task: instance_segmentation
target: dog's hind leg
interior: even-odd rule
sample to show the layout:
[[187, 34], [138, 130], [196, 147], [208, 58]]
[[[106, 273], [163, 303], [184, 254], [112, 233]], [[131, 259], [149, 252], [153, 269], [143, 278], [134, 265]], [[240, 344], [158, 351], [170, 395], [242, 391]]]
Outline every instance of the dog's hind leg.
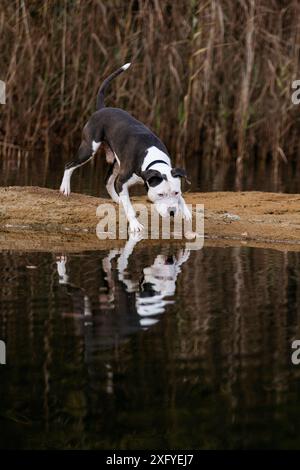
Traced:
[[121, 201], [120, 200], [115, 188], [115, 181], [117, 177], [119, 172], [119, 168], [117, 163], [116, 162], [112, 164], [111, 163], [108, 174], [106, 178], [106, 188], [108, 193], [112, 199], [115, 203], [119, 203]]
[[89, 121], [84, 127], [82, 133], [82, 140], [79, 148], [77, 154], [77, 158], [70, 162], [65, 165], [65, 169], [64, 174], [60, 188], [60, 190], [64, 195], [68, 196], [71, 192], [71, 188], [70, 183], [72, 174], [75, 169], [85, 164], [94, 156], [101, 144], [100, 139], [98, 143], [92, 138], [90, 128]]
[[109, 164], [109, 168], [105, 181], [106, 188], [108, 193], [111, 197], [112, 199], [115, 203], [119, 203], [119, 197], [115, 189], [115, 181], [119, 173], [119, 165], [116, 159], [116, 157], [113, 151], [110, 146], [107, 142], [103, 142], [103, 147], [105, 152], [106, 158], [107, 163]]
[[77, 168], [83, 165], [89, 161], [95, 154], [100, 146], [101, 142], [97, 142], [93, 141], [90, 145], [86, 140], [83, 140], [80, 146], [78, 151], [77, 158], [70, 162], [66, 164], [64, 174], [60, 188], [60, 190], [63, 194], [67, 196], [70, 194], [71, 190], [70, 182], [73, 171]]
[[182, 213], [184, 219], [188, 221], [191, 221], [192, 219], [192, 215], [190, 211], [185, 202], [184, 198], [181, 195], [179, 201], [179, 206]]

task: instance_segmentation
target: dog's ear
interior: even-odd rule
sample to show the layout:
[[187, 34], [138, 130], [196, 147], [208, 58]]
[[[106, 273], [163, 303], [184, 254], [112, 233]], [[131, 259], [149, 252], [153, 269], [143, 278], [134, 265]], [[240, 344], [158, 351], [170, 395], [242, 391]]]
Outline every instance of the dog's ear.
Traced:
[[178, 177], [185, 178], [185, 179], [189, 185], [190, 184], [192, 183], [188, 180], [186, 170], [181, 168], [173, 168], [171, 171], [171, 175], [174, 177]]
[[141, 175], [144, 180], [148, 185], [149, 186], [154, 187], [161, 183], [164, 179], [168, 179], [166, 177], [166, 175], [162, 175], [159, 171], [150, 169], [141, 173]]

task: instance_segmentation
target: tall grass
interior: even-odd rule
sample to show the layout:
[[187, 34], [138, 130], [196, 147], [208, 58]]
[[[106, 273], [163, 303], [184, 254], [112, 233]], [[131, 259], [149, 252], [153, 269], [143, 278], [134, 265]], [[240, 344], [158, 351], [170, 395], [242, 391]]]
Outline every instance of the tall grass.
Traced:
[[202, 0], [43, 0], [2, 0], [0, 15], [0, 41], [1, 59], [0, 78], [7, 83], [7, 105], [1, 106], [0, 139], [3, 145], [14, 145], [26, 150], [38, 149], [47, 166], [56, 159], [68, 160], [78, 145], [83, 125], [95, 108], [96, 93], [102, 79], [125, 62], [132, 61], [133, 67], [112, 84], [106, 100], [106, 104], [123, 107], [152, 128], [165, 142], [178, 164], [185, 164], [193, 173], [194, 177], [211, 184], [212, 189], [221, 189], [229, 173], [236, 188], [251, 187], [256, 173], [273, 181], [276, 188], [280, 189], [284, 178], [289, 178], [300, 173], [299, 110], [291, 101], [291, 82], [300, 77], [299, 65], [300, 33], [300, 3], [296, 0]]

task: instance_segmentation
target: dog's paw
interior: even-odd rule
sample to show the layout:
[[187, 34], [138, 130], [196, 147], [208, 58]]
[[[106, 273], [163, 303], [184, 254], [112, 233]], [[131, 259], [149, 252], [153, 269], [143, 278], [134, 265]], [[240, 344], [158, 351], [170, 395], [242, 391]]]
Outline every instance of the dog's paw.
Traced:
[[188, 259], [190, 255], [190, 250], [185, 248], [185, 249], [180, 250], [177, 258], [180, 265], [186, 262]]
[[56, 258], [57, 270], [57, 272], [59, 276], [59, 282], [60, 284], [64, 284], [68, 283], [68, 277], [66, 268], [67, 258], [67, 257], [62, 255], [62, 256]]
[[129, 226], [129, 231], [135, 233], [135, 232], [139, 232], [143, 230], [144, 228], [144, 226], [135, 218], [131, 220], [130, 219]]
[[60, 190], [61, 193], [66, 196], [69, 196], [71, 191], [70, 192], [70, 187], [64, 186], [66, 185], [61, 185]]
[[190, 211], [187, 207], [184, 207], [183, 212], [183, 217], [185, 220], [189, 222], [192, 221], [192, 215]]
[[62, 263], [66, 263], [67, 261], [67, 256], [65, 255], [59, 255], [61, 256], [56, 256], [56, 261]]
[[130, 235], [129, 240], [135, 243], [137, 243], [141, 241], [144, 237], [142, 231], [136, 231], [134, 232], [130, 232]]

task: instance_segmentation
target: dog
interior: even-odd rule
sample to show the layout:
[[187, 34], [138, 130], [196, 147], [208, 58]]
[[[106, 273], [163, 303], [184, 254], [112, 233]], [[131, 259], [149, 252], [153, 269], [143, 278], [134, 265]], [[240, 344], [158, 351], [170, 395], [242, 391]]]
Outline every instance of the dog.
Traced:
[[104, 149], [107, 163], [110, 165], [109, 172], [106, 182], [106, 188], [113, 201], [123, 206], [129, 225], [130, 232], [138, 232], [143, 230], [143, 226], [137, 219], [136, 214], [129, 197], [129, 188], [136, 184], [144, 184], [147, 191], [148, 199], [153, 202], [157, 211], [163, 217], [181, 215], [190, 222], [192, 216], [184, 200], [181, 190], [181, 178], [187, 179], [186, 170], [179, 168], [172, 168], [171, 159], [165, 146], [151, 130], [124, 110], [117, 108], [105, 107], [104, 102], [105, 91], [110, 82], [124, 71], [128, 69], [131, 64], [127, 63], [117, 70], [104, 80], [98, 92], [96, 110], [83, 128], [82, 139], [76, 159], [66, 164], [60, 190], [67, 197], [71, 191], [70, 183], [72, 172], [92, 159], [101, 145]]

